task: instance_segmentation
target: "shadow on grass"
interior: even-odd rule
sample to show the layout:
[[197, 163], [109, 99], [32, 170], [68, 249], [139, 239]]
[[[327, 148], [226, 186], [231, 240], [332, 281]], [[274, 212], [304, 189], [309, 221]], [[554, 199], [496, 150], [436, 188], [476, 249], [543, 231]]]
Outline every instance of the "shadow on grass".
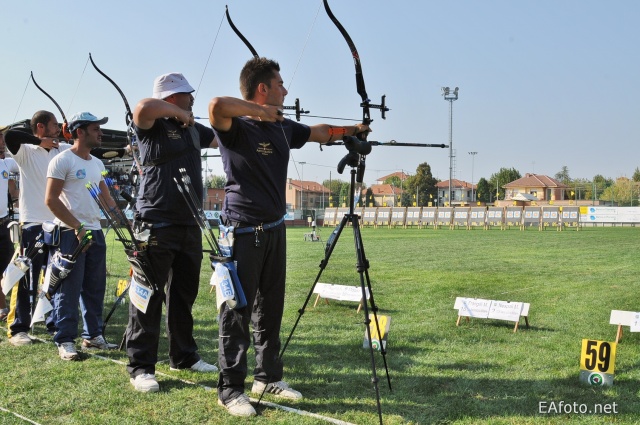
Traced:
[[[381, 354], [376, 354], [376, 371], [383, 415], [385, 423], [415, 423], [419, 424], [450, 423], [462, 419], [473, 422], [505, 417], [542, 421], [550, 420], [552, 414], [575, 419], [586, 414], [549, 411], [551, 403], [577, 404], [593, 415], [597, 405], [616, 403], [616, 411], [607, 416], [640, 418], [640, 398], [636, 395], [637, 383], [633, 380], [616, 383], [614, 392], [608, 387], [594, 387], [579, 383], [579, 371], [572, 377], [546, 378], [550, 373], [541, 373], [542, 379], [523, 379], [505, 372], [505, 366], [498, 361], [457, 361], [429, 365], [424, 375], [417, 375], [414, 360], [420, 358], [421, 350], [410, 347], [394, 347], [394, 356], [386, 355], [393, 390], [389, 390]], [[308, 348], [294, 347], [287, 360], [285, 355], [286, 378], [296, 382], [296, 387], [305, 395], [305, 399], [291, 405], [296, 408], [339, 418], [354, 415], [377, 415], [376, 396], [371, 379], [373, 375], [368, 350], [339, 347], [335, 345], [332, 350], [324, 348], [322, 352], [330, 351], [333, 355], [316, 355]], [[398, 361], [396, 354], [402, 352], [403, 361]], [[302, 337], [302, 345], [308, 342]]]

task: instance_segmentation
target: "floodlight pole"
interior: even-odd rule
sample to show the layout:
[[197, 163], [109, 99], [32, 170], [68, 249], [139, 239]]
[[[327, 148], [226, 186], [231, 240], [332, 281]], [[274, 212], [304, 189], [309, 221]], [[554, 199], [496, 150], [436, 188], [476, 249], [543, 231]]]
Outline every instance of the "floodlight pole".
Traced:
[[453, 197], [452, 194], [453, 164], [453, 152], [452, 133], [452, 129], [453, 101], [458, 100], [458, 94], [459, 88], [456, 86], [452, 93], [449, 87], [442, 87], [442, 90], [444, 99], [450, 103], [449, 114], [449, 157], [450, 161], [449, 174], [449, 198], [450, 206], [452, 206]]
[[479, 152], [473, 151], [468, 153], [472, 156], [472, 167], [471, 186], [472, 192], [471, 201], [472, 203], [475, 202], [474, 195], [474, 185], [473, 187], [474, 181], [474, 161], [475, 155]]

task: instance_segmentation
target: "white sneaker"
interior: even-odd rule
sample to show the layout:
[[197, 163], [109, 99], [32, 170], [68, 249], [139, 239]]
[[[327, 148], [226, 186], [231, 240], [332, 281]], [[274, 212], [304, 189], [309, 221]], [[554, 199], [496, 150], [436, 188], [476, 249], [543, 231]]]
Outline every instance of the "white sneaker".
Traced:
[[183, 369], [176, 368], [170, 367], [171, 372], [172, 371], [176, 371], [189, 370], [197, 372], [210, 373], [217, 372], [218, 368], [214, 365], [209, 364], [203, 361], [204, 360], [199, 360], [199, 361], [192, 365], [191, 367]]
[[58, 345], [59, 356], [63, 360], [76, 360], [78, 357], [78, 353], [75, 346], [75, 342], [65, 342]]
[[[284, 381], [280, 381], [273, 383], [268, 384], [258, 381], [254, 381], [251, 392], [255, 394], [261, 394], [264, 392], [275, 396], [280, 398], [284, 398], [294, 400], [302, 399], [302, 394], [299, 392], [289, 387], [289, 385]], [[265, 385], [267, 388], [265, 392]]]
[[31, 339], [26, 332], [19, 332], [11, 337], [9, 340], [12, 345], [17, 346], [22, 346], [32, 344], [32, 340]]
[[142, 392], [158, 392], [160, 388], [158, 383], [154, 374], [145, 373], [136, 376], [135, 378], [130, 378], [130, 383], [134, 386], [135, 390]]
[[226, 404], [219, 399], [218, 400], [218, 404], [223, 407], [226, 408], [229, 413], [234, 416], [248, 417], [256, 415], [256, 411], [251, 404], [248, 396], [244, 393], [239, 396]]
[[102, 335], [89, 339], [83, 339], [82, 348], [86, 350], [109, 350], [116, 349], [118, 345], [114, 344], [108, 343]]

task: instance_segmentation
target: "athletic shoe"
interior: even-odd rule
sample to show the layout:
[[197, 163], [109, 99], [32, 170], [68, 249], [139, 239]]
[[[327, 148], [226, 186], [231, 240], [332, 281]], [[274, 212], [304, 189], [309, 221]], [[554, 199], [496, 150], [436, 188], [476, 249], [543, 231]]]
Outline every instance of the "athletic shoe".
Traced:
[[3, 308], [1, 309], [0, 310], [0, 322], [6, 321], [8, 316], [9, 310], [8, 308]]
[[31, 339], [26, 332], [19, 332], [12, 336], [9, 340], [12, 345], [17, 346], [22, 346], [32, 344], [32, 340]]
[[231, 415], [235, 416], [248, 417], [256, 415], [256, 411], [251, 404], [248, 396], [244, 393], [225, 404], [218, 398], [218, 404], [226, 409]]
[[89, 339], [83, 339], [82, 348], [86, 350], [109, 350], [116, 349], [118, 345], [114, 344], [108, 343], [102, 335]]
[[[255, 394], [261, 394], [264, 392], [275, 396], [280, 398], [284, 398], [294, 400], [301, 399], [303, 394], [289, 387], [289, 385], [284, 381], [280, 381], [273, 383], [268, 384], [258, 381], [254, 381], [251, 392]], [[266, 385], [267, 387], [266, 391], [264, 391]]]
[[130, 383], [134, 386], [135, 390], [142, 392], [158, 392], [160, 388], [158, 383], [154, 374], [145, 373], [136, 376], [135, 378], [130, 378]]
[[189, 370], [197, 372], [210, 373], [217, 372], [218, 368], [214, 365], [209, 364], [203, 361], [204, 360], [200, 360], [191, 366], [192, 367], [182, 369], [178, 368], [170, 367], [170, 371], [176, 371]]
[[61, 360], [76, 360], [78, 357], [78, 353], [75, 346], [75, 342], [65, 342], [58, 345], [58, 349]]

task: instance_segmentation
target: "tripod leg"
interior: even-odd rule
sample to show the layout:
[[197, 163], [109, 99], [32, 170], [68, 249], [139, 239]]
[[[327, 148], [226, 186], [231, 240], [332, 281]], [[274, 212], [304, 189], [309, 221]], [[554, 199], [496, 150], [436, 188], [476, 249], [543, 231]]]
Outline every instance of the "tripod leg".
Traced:
[[279, 358], [281, 360], [303, 314], [313, 294], [313, 292], [324, 270], [328, 264], [331, 255], [348, 220], [348, 216], [345, 214], [340, 224], [332, 234], [333, 238], [330, 236], [327, 242], [327, 245], [325, 249], [325, 256], [320, 265], [320, 269], [312, 286], [302, 306], [298, 311], [298, 316], [291, 331], [284, 344], [280, 353]]
[[[368, 262], [365, 257], [358, 220], [357, 214], [351, 214], [350, 218], [353, 228], [355, 248], [357, 257], [357, 270], [360, 276], [360, 281], [362, 293], [362, 298], [365, 302], [363, 304], [364, 322], [368, 341], [372, 372], [372, 381], [376, 394], [376, 399], [380, 425], [382, 425], [382, 414], [377, 373], [376, 370], [374, 350], [372, 340], [369, 315], [369, 309], [367, 301], [367, 290], [368, 288], [370, 300], [374, 300], [367, 270], [369, 266]], [[379, 332], [377, 317], [374, 309], [374, 318]], [[386, 368], [388, 383], [390, 380], [388, 370]], [[386, 367], [386, 358], [385, 360], [385, 369]], [[366, 287], [365, 284], [365, 277], [366, 279]]]

